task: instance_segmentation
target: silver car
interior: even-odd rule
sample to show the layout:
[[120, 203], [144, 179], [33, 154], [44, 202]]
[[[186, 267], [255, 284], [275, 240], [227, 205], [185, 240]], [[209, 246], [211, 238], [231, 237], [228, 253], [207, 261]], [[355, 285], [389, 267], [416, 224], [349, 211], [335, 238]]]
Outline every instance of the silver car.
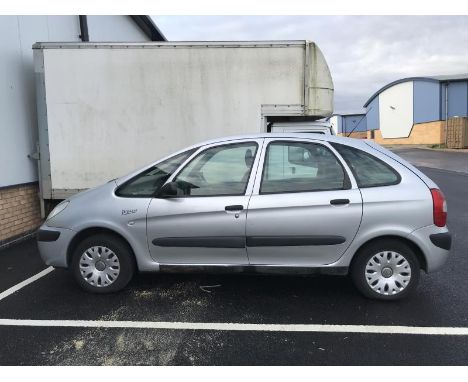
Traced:
[[325, 135], [289, 133], [265, 133], [212, 140], [185, 149], [123, 177], [78, 194], [56, 206], [38, 232], [37, 237], [41, 256], [47, 265], [69, 268], [78, 282], [85, 290], [100, 293], [117, 291], [125, 287], [137, 270], [160, 272], [199, 271], [349, 275], [363, 296], [385, 300], [394, 300], [405, 296], [416, 288], [421, 270], [431, 272], [440, 269], [447, 259], [452, 239], [446, 226], [447, 210], [445, 199], [435, 183], [410, 164], [389, 151], [371, 142]]

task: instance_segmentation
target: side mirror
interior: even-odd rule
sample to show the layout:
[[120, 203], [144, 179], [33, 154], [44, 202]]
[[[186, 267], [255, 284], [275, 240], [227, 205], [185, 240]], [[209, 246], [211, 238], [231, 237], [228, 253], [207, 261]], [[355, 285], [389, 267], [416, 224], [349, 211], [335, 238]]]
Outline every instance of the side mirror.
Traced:
[[176, 182], [171, 182], [164, 184], [157, 193], [156, 197], [159, 198], [169, 198], [176, 197], [178, 194], [178, 186]]

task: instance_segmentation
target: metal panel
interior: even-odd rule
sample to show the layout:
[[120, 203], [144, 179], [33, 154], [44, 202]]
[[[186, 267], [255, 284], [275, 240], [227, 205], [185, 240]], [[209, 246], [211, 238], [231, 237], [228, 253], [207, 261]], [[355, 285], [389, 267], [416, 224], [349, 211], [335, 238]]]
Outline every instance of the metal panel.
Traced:
[[380, 128], [379, 113], [379, 97], [376, 97], [369, 103], [366, 109], [366, 125], [368, 130], [375, 130]]
[[311, 42], [306, 44], [305, 80], [305, 113], [308, 115], [312, 115], [326, 117], [332, 114], [333, 110], [333, 104], [334, 86], [328, 65], [322, 53], [316, 44]]
[[168, 49], [179, 48], [185, 49], [190, 48], [198, 48], [202, 49], [209, 48], [225, 48], [229, 47], [234, 48], [242, 47], [257, 48], [261, 47], [266, 48], [270, 47], [277, 48], [281, 47], [286, 48], [294, 46], [297, 47], [305, 47], [306, 40], [291, 40], [271, 41], [265, 40], [263, 41], [181, 41], [159, 42], [103, 42], [81, 43], [61, 41], [62, 42], [37, 42], [32, 48], [39, 49], [102, 49], [129, 48], [138, 49], [142, 48], [149, 49], [157, 49], [164, 48]]
[[421, 123], [439, 120], [440, 114], [440, 85], [438, 82], [418, 81], [414, 81], [414, 123]]
[[[241, 42], [225, 43], [87, 44], [36, 44], [34, 48], [45, 47], [55, 49], [44, 49], [52, 186], [57, 190], [89, 188], [122, 174], [173, 151], [198, 141], [225, 135], [262, 131], [262, 105], [290, 105], [295, 109], [304, 103], [304, 42], [269, 43]], [[332, 83], [327, 67], [319, 70], [320, 76], [315, 79], [323, 85]], [[316, 102], [318, 107], [309, 106], [308, 110], [315, 110], [326, 102], [331, 109], [331, 98], [324, 102], [319, 95], [310, 102]], [[318, 64], [326, 63], [315, 49]], [[327, 95], [332, 92], [328, 84]]]
[[365, 114], [355, 114], [353, 115], [344, 115], [343, 118], [343, 128], [342, 128], [344, 133], [358, 132], [362, 132], [367, 131], [367, 127]]
[[461, 117], [468, 116], [468, 82], [449, 82], [448, 85], [448, 116], [449, 118], [457, 116]]
[[383, 138], [397, 138], [408, 137], [411, 131], [413, 124], [413, 82], [410, 81], [397, 84], [383, 91], [379, 96], [379, 112], [380, 128]]
[[38, 139], [39, 159], [38, 166], [40, 193], [43, 199], [52, 199], [52, 188], [50, 174], [50, 161], [47, 118], [47, 108], [45, 88], [45, 79], [43, 55], [43, 51], [36, 50], [33, 52], [34, 56], [34, 68], [36, 88], [37, 115], [38, 131]]

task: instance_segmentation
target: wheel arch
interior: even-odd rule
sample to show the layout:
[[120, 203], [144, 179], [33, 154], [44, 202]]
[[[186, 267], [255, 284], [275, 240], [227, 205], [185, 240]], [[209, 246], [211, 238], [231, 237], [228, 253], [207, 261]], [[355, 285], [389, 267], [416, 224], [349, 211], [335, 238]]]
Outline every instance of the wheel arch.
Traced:
[[364, 243], [357, 249], [353, 255], [350, 265], [351, 268], [355, 260], [356, 260], [357, 256], [361, 251], [365, 247], [379, 241], [384, 240], [396, 240], [401, 242], [409, 246], [413, 251], [417, 257], [420, 263], [420, 267], [427, 273], [427, 262], [424, 254], [421, 248], [413, 241], [405, 237], [396, 235], [384, 235], [382, 236], [378, 236], [370, 239]]
[[71, 260], [73, 253], [81, 241], [90, 236], [100, 234], [106, 234], [111, 235], [118, 238], [124, 242], [128, 247], [135, 261], [136, 261], [135, 253], [132, 247], [127, 239], [123, 236], [117, 232], [109, 228], [101, 227], [95, 226], [97, 227], [89, 227], [82, 230], [77, 233], [70, 242], [68, 246], [66, 256], [67, 254], [67, 267], [69, 267], [71, 263]]

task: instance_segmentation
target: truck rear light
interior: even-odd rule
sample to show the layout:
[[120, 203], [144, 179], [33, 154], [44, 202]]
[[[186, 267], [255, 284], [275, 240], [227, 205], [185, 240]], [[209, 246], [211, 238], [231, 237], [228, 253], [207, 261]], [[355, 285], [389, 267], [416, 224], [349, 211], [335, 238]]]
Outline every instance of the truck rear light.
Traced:
[[433, 202], [433, 216], [434, 224], [439, 227], [443, 227], [446, 225], [447, 215], [447, 206], [445, 198], [442, 192], [438, 189], [430, 189], [431, 193]]

